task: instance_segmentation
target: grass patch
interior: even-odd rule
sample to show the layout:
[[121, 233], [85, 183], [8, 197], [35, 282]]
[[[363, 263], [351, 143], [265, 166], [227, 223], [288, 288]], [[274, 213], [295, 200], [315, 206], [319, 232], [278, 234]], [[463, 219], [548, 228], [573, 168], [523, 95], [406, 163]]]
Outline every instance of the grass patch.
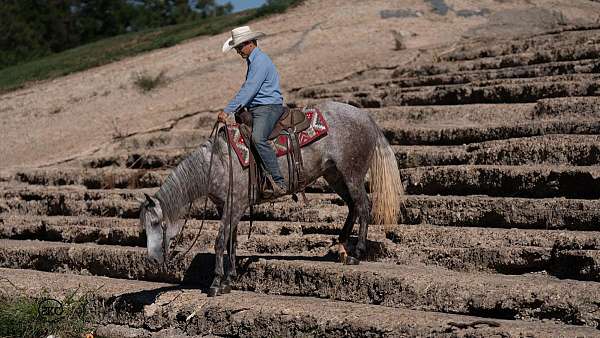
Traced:
[[78, 290], [75, 290], [59, 301], [62, 306], [60, 315], [49, 315], [40, 310], [40, 304], [45, 305], [54, 305], [59, 304], [52, 300], [44, 300], [52, 298], [44, 296], [37, 298], [21, 295], [17, 297], [8, 299], [4, 298], [0, 299], [0, 337], [45, 337], [51, 334], [57, 335], [61, 337], [80, 337], [84, 334], [92, 331], [86, 309], [88, 302], [87, 294], [77, 295]]
[[121, 35], [105, 39], [26, 63], [0, 69], [0, 93], [18, 89], [31, 82], [51, 79], [116, 61], [145, 52], [161, 48], [169, 47], [194, 37], [205, 35], [215, 35], [260, 17], [283, 12], [290, 7], [300, 3], [304, 0], [275, 0], [262, 7], [224, 16], [207, 18], [202, 20]]
[[144, 93], [146, 93], [166, 83], [167, 80], [164, 71], [161, 71], [158, 75], [154, 76], [150, 74], [146, 71], [142, 72], [134, 74], [134, 84], [138, 89]]

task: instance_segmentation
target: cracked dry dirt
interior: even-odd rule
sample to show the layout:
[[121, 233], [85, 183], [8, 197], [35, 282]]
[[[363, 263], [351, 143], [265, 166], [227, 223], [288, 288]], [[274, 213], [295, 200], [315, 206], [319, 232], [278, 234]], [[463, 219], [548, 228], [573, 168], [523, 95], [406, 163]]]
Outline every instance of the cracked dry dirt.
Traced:
[[[182, 44], [0, 95], [0, 195], [0, 297], [13, 297], [20, 292], [61, 298], [71, 290], [92, 291], [88, 310], [99, 335], [110, 337], [273, 336], [600, 337], [600, 177], [600, 119], [600, 4], [596, 1], [520, 0], [334, 1], [307, 1], [286, 13], [250, 23], [270, 36], [259, 44], [277, 63], [287, 104], [300, 106], [333, 99], [361, 107], [378, 122], [395, 151], [406, 193], [397, 224], [369, 227], [368, 260], [353, 268], [335, 263], [333, 247], [347, 208], [322, 180], [308, 187], [310, 205], [304, 208], [288, 199], [256, 208], [257, 223], [249, 240], [247, 219], [240, 224], [239, 275], [233, 294], [209, 300], [203, 292], [212, 278], [212, 245], [218, 229], [217, 212], [211, 204], [204, 214], [199, 203], [193, 206], [183, 244], [191, 242], [204, 216], [209, 219], [192, 255], [166, 272], [146, 261], [145, 235], [138, 225], [139, 197], [155, 191], [177, 163], [208, 137], [215, 115], [241, 84], [245, 65], [235, 54], [222, 55], [219, 48], [228, 34], [194, 39]], [[135, 90], [132, 77], [138, 70], [156, 74], [165, 70], [169, 83], [145, 95]]]

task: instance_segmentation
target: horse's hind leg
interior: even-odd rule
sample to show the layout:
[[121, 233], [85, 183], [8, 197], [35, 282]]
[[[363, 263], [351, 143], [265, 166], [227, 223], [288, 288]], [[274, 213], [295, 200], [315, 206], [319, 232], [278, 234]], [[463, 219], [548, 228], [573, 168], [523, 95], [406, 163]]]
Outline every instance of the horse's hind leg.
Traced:
[[338, 240], [339, 244], [338, 253], [339, 251], [339, 258], [342, 263], [348, 263], [347, 243], [352, 231], [355, 222], [358, 215], [356, 211], [354, 200], [352, 199], [348, 188], [341, 175], [337, 170], [329, 170], [324, 176], [324, 177], [328, 183], [334, 190], [344, 201], [348, 207], [348, 214]]
[[[370, 216], [368, 202], [368, 198], [363, 179], [362, 182], [349, 186], [350, 193], [353, 198], [355, 202], [356, 208], [358, 214], [360, 225], [357, 248], [356, 246], [356, 252], [355, 252], [357, 260], [362, 259], [366, 257], [366, 244], [368, 229], [368, 225], [370, 221]], [[354, 263], [358, 265], [358, 261]]]
[[366, 256], [366, 244], [368, 225], [370, 220], [369, 215], [368, 199], [363, 179], [347, 182], [346, 187], [348, 195], [346, 202], [348, 203], [349, 209], [348, 217], [340, 235], [340, 241], [345, 247], [357, 217], [358, 217], [360, 224], [358, 243], [354, 255], [348, 255], [346, 259], [342, 261], [344, 264], [353, 265], [359, 264], [359, 261]]

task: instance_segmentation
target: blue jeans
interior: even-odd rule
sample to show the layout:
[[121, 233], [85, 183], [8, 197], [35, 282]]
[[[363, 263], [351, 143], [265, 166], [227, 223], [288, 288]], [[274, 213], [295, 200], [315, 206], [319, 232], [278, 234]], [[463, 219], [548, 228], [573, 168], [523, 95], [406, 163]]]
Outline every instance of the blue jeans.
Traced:
[[286, 184], [281, 174], [275, 151], [273, 149], [267, 142], [267, 138], [273, 130], [277, 122], [283, 113], [283, 106], [280, 104], [272, 104], [268, 105], [263, 105], [251, 108], [249, 110], [252, 115], [253, 121], [252, 138], [263, 163], [275, 182], [282, 187]]

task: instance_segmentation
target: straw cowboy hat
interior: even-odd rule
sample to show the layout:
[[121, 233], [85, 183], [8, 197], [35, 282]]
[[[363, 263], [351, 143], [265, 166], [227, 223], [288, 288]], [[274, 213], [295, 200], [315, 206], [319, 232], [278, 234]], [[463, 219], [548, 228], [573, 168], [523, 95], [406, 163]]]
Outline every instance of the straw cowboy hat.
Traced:
[[244, 42], [259, 39], [265, 36], [266, 34], [262, 32], [253, 32], [249, 26], [243, 26], [233, 29], [231, 32], [232, 37], [227, 40], [223, 45], [222, 50], [224, 53], [239, 45]]

